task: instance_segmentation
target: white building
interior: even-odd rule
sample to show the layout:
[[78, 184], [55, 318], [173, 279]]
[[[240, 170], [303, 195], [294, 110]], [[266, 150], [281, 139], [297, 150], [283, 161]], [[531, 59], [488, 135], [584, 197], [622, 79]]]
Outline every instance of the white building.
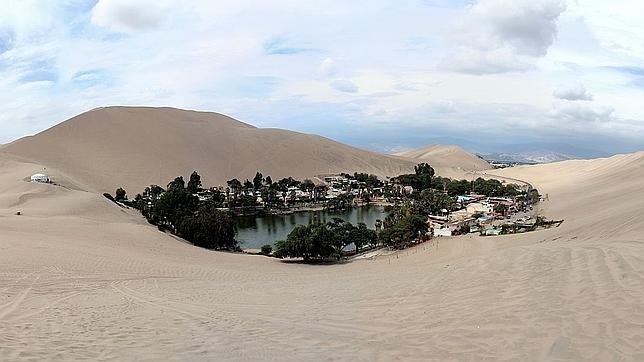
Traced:
[[30, 179], [32, 183], [33, 182], [48, 183], [50, 182], [50, 179], [48, 175], [40, 173], [39, 173], [32, 175]]
[[433, 229], [433, 233], [435, 237], [440, 236], [452, 236], [452, 230], [450, 226], [451, 225], [444, 225], [440, 228], [437, 228]]
[[485, 203], [471, 203], [466, 207], [467, 213], [471, 215], [479, 213], [486, 214], [492, 213], [492, 207], [490, 204], [483, 202]]

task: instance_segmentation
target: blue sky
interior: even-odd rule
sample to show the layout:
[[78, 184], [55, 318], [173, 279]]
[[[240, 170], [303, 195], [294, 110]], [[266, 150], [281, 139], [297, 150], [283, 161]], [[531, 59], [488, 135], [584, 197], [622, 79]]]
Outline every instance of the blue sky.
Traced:
[[84, 111], [100, 106], [115, 105], [169, 106], [220, 112], [261, 127], [278, 127], [324, 135], [357, 146], [386, 152], [433, 143], [458, 143], [473, 151], [487, 152], [542, 148], [586, 157], [644, 149], [644, 66], [644, 26], [638, 17], [644, 10], [641, 1], [557, 0], [506, 0], [308, 1], [304, 0], [246, 1], [97, 0], [23, 1], [0, 1], [0, 144], [37, 132]]

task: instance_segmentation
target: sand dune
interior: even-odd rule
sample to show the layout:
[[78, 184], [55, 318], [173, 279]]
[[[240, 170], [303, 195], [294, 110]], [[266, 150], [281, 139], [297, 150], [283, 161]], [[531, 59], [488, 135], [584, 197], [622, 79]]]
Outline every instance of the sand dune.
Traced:
[[[528, 180], [550, 197], [543, 205], [547, 216], [566, 219], [560, 228], [516, 236], [448, 238], [389, 257], [332, 266], [286, 265], [268, 258], [212, 252], [192, 247], [147, 225], [136, 213], [116, 206], [97, 194], [74, 189], [25, 182], [25, 177], [44, 166], [0, 155], [0, 360], [354, 360], [471, 360], [494, 359], [537, 360], [644, 360], [644, 236], [644, 222], [641, 217], [644, 170], [644, 152], [591, 161], [575, 161], [486, 172]], [[56, 169], [47, 169], [69, 184], [76, 182]]]
[[413, 160], [416, 162], [427, 162], [435, 168], [440, 173], [444, 173], [448, 172], [452, 169], [471, 171], [479, 171], [493, 168], [488, 162], [465, 150], [458, 146], [452, 145], [438, 145], [436, 144], [397, 153], [395, 155]]
[[412, 170], [415, 163], [409, 160], [361, 150], [318, 136], [277, 129], [260, 129], [220, 114], [164, 108], [126, 107], [109, 107], [89, 111], [33, 136], [18, 140], [6, 146], [2, 151], [56, 169], [88, 190], [113, 192], [115, 188], [123, 186], [131, 193], [139, 192], [152, 183], [164, 185], [178, 175], [188, 176], [194, 169], [199, 171], [206, 186], [222, 184], [234, 177], [241, 179], [252, 178], [258, 170], [275, 179], [288, 176], [303, 178], [321, 174], [344, 172], [368, 172], [383, 176], [394, 176]]

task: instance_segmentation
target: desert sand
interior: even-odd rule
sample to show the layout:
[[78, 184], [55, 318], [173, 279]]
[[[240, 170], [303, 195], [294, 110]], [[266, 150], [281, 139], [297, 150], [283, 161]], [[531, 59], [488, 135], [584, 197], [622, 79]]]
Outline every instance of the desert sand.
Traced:
[[414, 160], [365, 151], [318, 136], [279, 129], [258, 128], [217, 113], [190, 111], [171, 108], [129, 107], [105, 107], [83, 113], [36, 135], [23, 138], [5, 146], [3, 151], [29, 161], [42, 163], [63, 172], [85, 189], [100, 192], [113, 192], [119, 186], [134, 195], [153, 183], [163, 186], [180, 174], [186, 177], [194, 170], [198, 170], [205, 185], [223, 185], [231, 178], [250, 179], [259, 171], [276, 179], [291, 176], [300, 179], [322, 174], [345, 172], [369, 172], [384, 177], [413, 171]]
[[[446, 238], [391, 256], [339, 265], [313, 266], [286, 264], [271, 258], [208, 251], [191, 246], [150, 226], [133, 210], [123, 209], [84, 188], [81, 171], [72, 176], [48, 164], [28, 162], [0, 152], [0, 360], [405, 360], [640, 360], [644, 359], [644, 222], [641, 217], [644, 170], [644, 153], [485, 172], [530, 181], [550, 198], [541, 204], [546, 217], [566, 219], [561, 227], [528, 234], [484, 238], [473, 236]], [[28, 183], [25, 178], [46, 166], [60, 186]]]
[[395, 155], [419, 162], [427, 162], [435, 168], [438, 173], [447, 174], [453, 174], [454, 171], [478, 171], [492, 169], [492, 166], [486, 161], [473, 154], [466, 151], [460, 147], [455, 145], [443, 145], [435, 144], [419, 148], [396, 153]]

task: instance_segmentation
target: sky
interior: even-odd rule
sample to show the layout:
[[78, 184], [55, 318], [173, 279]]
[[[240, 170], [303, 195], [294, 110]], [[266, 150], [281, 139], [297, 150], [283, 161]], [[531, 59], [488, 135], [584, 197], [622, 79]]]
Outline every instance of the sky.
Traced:
[[433, 143], [456, 143], [476, 153], [545, 150], [590, 157], [644, 149], [644, 24], [641, 20], [644, 2], [637, 0], [391, 0], [319, 1], [297, 0], [251, 1], [92, 0], [29, 1], [0, 0], [0, 144], [41, 131], [71, 117], [96, 107], [115, 105], [166, 106], [220, 112], [260, 127], [276, 127], [317, 134], [371, 150], [390, 152]]

